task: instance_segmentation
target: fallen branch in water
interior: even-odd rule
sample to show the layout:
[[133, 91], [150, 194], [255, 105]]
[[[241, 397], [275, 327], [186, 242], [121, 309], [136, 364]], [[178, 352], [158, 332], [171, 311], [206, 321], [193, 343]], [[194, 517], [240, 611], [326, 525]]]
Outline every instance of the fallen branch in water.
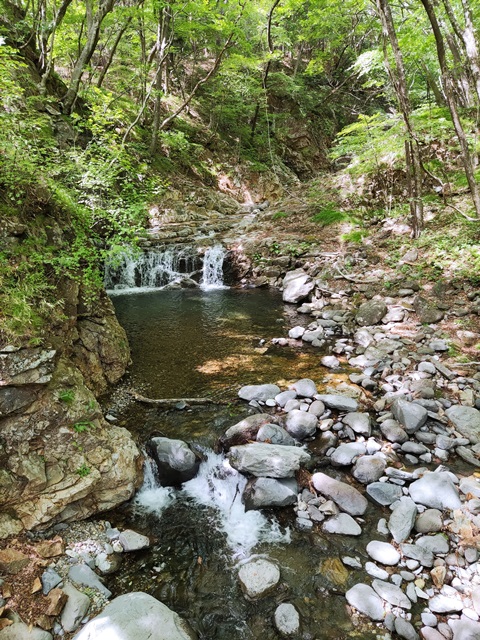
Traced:
[[210, 398], [175, 398], [159, 399], [149, 398], [142, 395], [131, 389], [127, 391], [136, 401], [143, 403], [162, 407], [163, 406], [167, 407], [176, 405], [181, 403], [185, 403], [185, 405], [195, 405], [218, 404], [228, 404], [224, 401], [221, 401]]

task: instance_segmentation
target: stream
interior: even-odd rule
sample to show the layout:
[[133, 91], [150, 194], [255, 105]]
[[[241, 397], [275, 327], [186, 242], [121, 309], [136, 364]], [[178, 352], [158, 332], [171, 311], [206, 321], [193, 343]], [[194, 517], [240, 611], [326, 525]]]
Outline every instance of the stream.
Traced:
[[[253, 411], [244, 403], [237, 403], [237, 391], [242, 385], [269, 382], [283, 386], [302, 377], [317, 378], [319, 349], [268, 346], [272, 338], [285, 336], [289, 327], [302, 321], [288, 306], [283, 305], [280, 294], [266, 290], [226, 289], [219, 284], [195, 289], [161, 290], [150, 287], [129, 288], [112, 296], [118, 317], [126, 330], [132, 350], [132, 364], [124, 384], [147, 396], [157, 398], [211, 396], [231, 403], [182, 411], [166, 411], [136, 403], [117, 408], [115, 396], [111, 399], [111, 411], [117, 412], [142, 445], [156, 434], [185, 440], [204, 458], [197, 476], [177, 489], [161, 487], [157, 481], [153, 463], [147, 458], [144, 484], [132, 502], [107, 515], [112, 526], [128, 527], [147, 534], [155, 541], [149, 550], [126, 556], [119, 572], [109, 578], [108, 585], [116, 596], [127, 591], [145, 590], [187, 619], [200, 638], [212, 640], [272, 640], [279, 637], [273, 623], [273, 613], [280, 602], [292, 602], [300, 613], [303, 639], [340, 639], [359, 637], [366, 639], [384, 636], [375, 626], [355, 628], [342, 595], [363, 576], [363, 571], [346, 571], [339, 559], [343, 555], [358, 556], [373, 533], [376, 517], [370, 527], [368, 507], [362, 537], [329, 536], [319, 531], [305, 532], [295, 529], [293, 508], [246, 512], [240, 498], [247, 479], [230, 467], [224, 456], [213, 451], [216, 442], [226, 429]], [[257, 556], [273, 559], [281, 569], [281, 585], [272, 596], [248, 603], [241, 592], [236, 573], [242, 562]]]

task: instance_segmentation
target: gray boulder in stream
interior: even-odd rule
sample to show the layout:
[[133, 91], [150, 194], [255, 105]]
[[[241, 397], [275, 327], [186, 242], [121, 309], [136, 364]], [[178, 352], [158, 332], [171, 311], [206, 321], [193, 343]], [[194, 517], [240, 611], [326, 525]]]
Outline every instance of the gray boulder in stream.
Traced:
[[192, 479], [197, 473], [200, 464], [200, 460], [184, 441], [160, 437], [151, 438], [149, 445], [151, 453], [157, 464], [160, 483], [164, 486], [177, 486]]
[[196, 640], [197, 636], [180, 616], [152, 596], [142, 592], [133, 592], [116, 597], [100, 614], [87, 623], [79, 633], [75, 636], [74, 640], [140, 640], [190, 640]]
[[297, 502], [298, 487], [297, 482], [294, 478], [278, 479], [263, 477], [259, 477], [250, 481], [245, 488], [242, 499], [247, 510], [264, 508], [269, 507], [284, 507], [293, 504]]
[[232, 467], [241, 472], [250, 474], [257, 477], [285, 478], [294, 476], [295, 472], [302, 466], [306, 464], [310, 461], [310, 454], [303, 449], [298, 447], [275, 445], [263, 443], [251, 443], [246, 445], [231, 447], [229, 454], [229, 460]]
[[294, 304], [306, 299], [313, 290], [315, 286], [314, 280], [302, 269], [297, 269], [286, 274], [283, 283], [283, 301], [289, 303], [294, 303]]

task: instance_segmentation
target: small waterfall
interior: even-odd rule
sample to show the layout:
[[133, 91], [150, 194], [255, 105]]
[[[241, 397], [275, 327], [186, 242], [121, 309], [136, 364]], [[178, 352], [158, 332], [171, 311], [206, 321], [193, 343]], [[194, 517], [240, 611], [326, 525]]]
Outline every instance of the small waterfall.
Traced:
[[[193, 500], [196, 504], [212, 508], [218, 515], [217, 527], [221, 533], [225, 535], [227, 544], [236, 558], [249, 556], [254, 546], [262, 542], [273, 543], [290, 543], [290, 531], [282, 532], [276, 521], [271, 522], [258, 510], [245, 511], [241, 496], [248, 479], [231, 467], [226, 457], [208, 450], [205, 454], [205, 459], [201, 464], [197, 476], [183, 485], [181, 491], [159, 486], [155, 471], [155, 463], [147, 457], [144, 484], [135, 499], [135, 505], [141, 511], [153, 513], [158, 516], [175, 500], [186, 499]], [[210, 523], [205, 522], [205, 526], [211, 526]]]
[[222, 245], [218, 244], [210, 247], [205, 251], [203, 262], [203, 272], [201, 284], [203, 289], [213, 289], [226, 288], [223, 279], [223, 265], [226, 253]]
[[137, 510], [155, 513], [158, 517], [175, 499], [175, 493], [173, 489], [169, 487], [162, 487], [159, 483], [157, 473], [157, 469], [155, 461], [146, 455], [144, 467], [144, 481], [141, 488], [135, 497], [134, 503]]
[[130, 291], [137, 291], [141, 289], [149, 289], [160, 288], [179, 279], [191, 276], [201, 268], [201, 261], [197, 251], [193, 247], [173, 246], [156, 251], [146, 251], [138, 254], [126, 253], [105, 265], [105, 285], [109, 293], [116, 292], [124, 293]]

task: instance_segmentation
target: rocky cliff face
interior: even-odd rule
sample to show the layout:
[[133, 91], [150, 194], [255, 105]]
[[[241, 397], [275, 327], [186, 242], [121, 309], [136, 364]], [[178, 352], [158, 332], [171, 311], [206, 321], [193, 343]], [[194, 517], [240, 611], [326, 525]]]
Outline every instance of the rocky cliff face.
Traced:
[[[86, 303], [80, 287], [72, 280], [60, 279], [57, 290], [59, 305], [39, 338], [0, 345], [0, 538], [15, 534], [24, 529], [46, 528], [57, 522], [80, 519], [115, 506], [130, 498], [141, 479], [141, 456], [128, 431], [105, 422], [96, 398], [123, 375], [130, 359], [126, 334], [117, 321], [110, 301], [104, 292], [100, 292]], [[28, 221], [22, 221], [22, 234], [28, 237], [29, 229]], [[9, 237], [3, 237], [8, 246]]]

